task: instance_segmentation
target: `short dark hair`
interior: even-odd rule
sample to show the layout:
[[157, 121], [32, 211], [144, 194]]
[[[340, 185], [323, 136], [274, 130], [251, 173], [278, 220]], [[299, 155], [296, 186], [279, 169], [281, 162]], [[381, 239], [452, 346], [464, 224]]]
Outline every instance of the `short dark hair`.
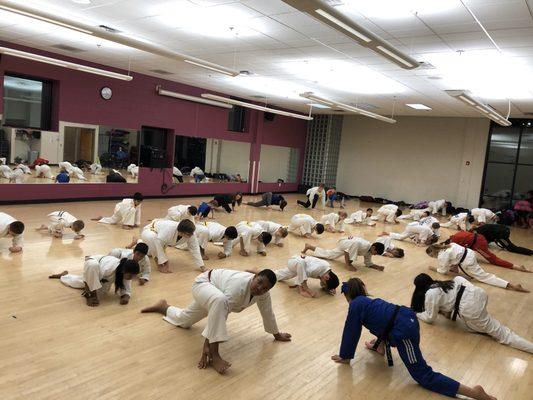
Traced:
[[402, 210], [398, 209], [395, 214], [397, 216], [401, 216], [403, 214]]
[[352, 278], [347, 281], [342, 283], [341, 293], [345, 294], [350, 300], [352, 300], [359, 296], [368, 296], [365, 284], [361, 279], [357, 278]]
[[198, 210], [196, 206], [189, 206], [188, 209], [189, 214], [191, 214], [193, 216], [197, 215], [198, 211]]
[[84, 222], [81, 220], [77, 220], [72, 223], [72, 229], [77, 232], [81, 231], [85, 226]]
[[9, 226], [9, 231], [17, 235], [19, 235], [23, 233], [25, 228], [24, 224], [20, 221], [13, 221]]
[[340, 282], [338, 277], [331, 269], [329, 272], [329, 278], [326, 282], [326, 286], [328, 290], [332, 290], [337, 288], [338, 287]]
[[432, 224], [432, 228], [434, 229], [438, 229], [440, 228], [440, 224], [439, 222], [435, 222]]
[[372, 247], [376, 250], [377, 254], [382, 255], [385, 250], [385, 246], [384, 244], [379, 242], [376, 242], [371, 245], [371, 247]]
[[319, 223], [317, 223], [315, 227], [317, 234], [321, 234], [323, 233], [325, 229], [323, 224]]
[[280, 205], [279, 205], [281, 210], [283, 210], [287, 205], [288, 204], [286, 200], [282, 200], [280, 201]]
[[469, 223], [473, 223], [475, 220], [474, 216], [470, 215], [469, 215], [467, 219], [467, 220]]
[[263, 231], [260, 235], [259, 237], [261, 242], [265, 245], [267, 245], [271, 242], [272, 238], [272, 236], [269, 232]]
[[137, 192], [133, 194], [133, 200], [135, 200], [141, 202], [145, 199], [144, 198], [142, 194], [143, 193]]
[[366, 212], [367, 211], [372, 211], [373, 213], [373, 209], [371, 208], [367, 208]]
[[190, 220], [186, 219], [179, 222], [177, 229], [178, 232], [193, 234], [196, 228], [194, 223]]
[[397, 254], [397, 258], [403, 258], [405, 254], [404, 250], [401, 248], [393, 248], [395, 249], [391, 250]]
[[232, 239], [232, 240], [237, 238], [238, 234], [237, 230], [235, 226], [228, 226], [225, 231], [224, 236], [226, 236], [230, 239]]
[[145, 243], [137, 243], [133, 250], [134, 252], [138, 252], [144, 254], [145, 256], [148, 252], [149, 248], [147, 244]]
[[271, 286], [271, 289], [277, 282], [277, 278], [275, 273], [270, 269], [262, 269], [257, 275], [265, 278], [270, 282]]

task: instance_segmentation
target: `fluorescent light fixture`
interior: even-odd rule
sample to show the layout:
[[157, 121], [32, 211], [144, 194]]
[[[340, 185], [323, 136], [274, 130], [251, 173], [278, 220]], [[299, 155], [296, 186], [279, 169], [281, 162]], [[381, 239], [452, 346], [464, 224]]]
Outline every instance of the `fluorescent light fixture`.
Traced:
[[405, 60], [405, 59], [398, 55], [394, 53], [390, 50], [384, 47], [385, 46], [378, 45], [376, 48], [390, 57], [394, 58], [396, 60], [409, 68], [413, 68], [413, 64]]
[[466, 104], [484, 114], [486, 117], [503, 126], [511, 126], [512, 124], [510, 121], [501, 115], [494, 109], [488, 105], [481, 102], [470, 95], [470, 94], [463, 90], [446, 90], [447, 94]]
[[323, 109], [330, 109], [331, 107], [324, 104], [318, 103], [308, 103], [307, 105], [314, 108]]
[[350, 33], [351, 33], [367, 43], [371, 42], [371, 39], [341, 21], [325, 11], [321, 9], [316, 9], [315, 12], [320, 15], [324, 17], [342, 28]]
[[44, 16], [17, 8], [1, 4], [0, 5], [0, 9], [21, 15], [39, 20], [53, 24], [59, 26], [81, 32], [83, 33], [92, 35], [93, 31], [88, 29], [82, 28]]
[[211, 64], [202, 62], [185, 59], [184, 62], [203, 68], [207, 69], [224, 74], [230, 76], [234, 76], [232, 72], [230, 70], [226, 70], [221, 68], [217, 66], [212, 66]]
[[211, 100], [205, 99], [201, 97], [192, 96], [176, 92], [174, 92], [162, 89], [160, 85], [156, 86], [156, 90], [159, 95], [176, 98], [193, 102], [205, 104], [229, 109], [233, 108], [233, 106], [229, 104]]
[[134, 78], [131, 76], [110, 71], [87, 66], [80, 64], [65, 61], [35, 54], [4, 47], [0, 47], [0, 54], [3, 54], [16, 57], [61, 67], [80, 71], [126, 81], [130, 81]]
[[202, 94], [201, 96], [208, 99], [218, 101], [243, 107], [257, 110], [276, 114], [296, 118], [306, 120], [313, 120], [313, 117], [303, 115], [270, 108], [250, 103], [232, 99], [221, 96], [210, 94]]
[[126, 33], [114, 33], [71, 19], [66, 18], [57, 13], [55, 14], [41, 9], [37, 9], [9, 0], [0, 0], [0, 9], [35, 19], [87, 34], [103, 39], [145, 52], [170, 59], [174, 60], [183, 61], [193, 65], [227, 75], [235, 76], [239, 76], [239, 71], [227, 68], [223, 66], [170, 50], [170, 49], [143, 40], [137, 39]]
[[354, 40], [359, 44], [371, 50], [376, 52], [402, 68], [407, 69], [413, 69], [418, 67], [420, 63], [410, 56], [397, 49], [393, 46], [377, 35], [355, 22], [336, 8], [328, 5], [324, 2], [319, 0], [282, 0], [282, 1], [298, 10], [307, 14]]
[[350, 112], [389, 123], [396, 123], [396, 120], [391, 118], [385, 117], [381, 115], [346, 104], [342, 103], [332, 100], [321, 97], [316, 95], [311, 92], [307, 92], [300, 94], [300, 96], [308, 99], [318, 103], [324, 104]]
[[415, 103], [413, 104], [406, 104], [406, 106], [410, 107], [417, 110], [432, 110], [431, 108], [423, 104]]

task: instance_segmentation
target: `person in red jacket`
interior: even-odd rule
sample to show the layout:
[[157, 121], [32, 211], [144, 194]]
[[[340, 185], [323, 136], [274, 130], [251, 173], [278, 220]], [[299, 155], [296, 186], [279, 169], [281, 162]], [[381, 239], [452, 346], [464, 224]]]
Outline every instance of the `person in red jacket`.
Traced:
[[467, 231], [459, 231], [450, 237], [447, 242], [452, 242], [460, 245], [466, 248], [469, 248], [477, 252], [491, 264], [509, 269], [513, 269], [525, 272], [533, 272], [521, 265], [516, 265], [500, 258], [489, 250], [488, 243], [484, 236], [478, 233]]

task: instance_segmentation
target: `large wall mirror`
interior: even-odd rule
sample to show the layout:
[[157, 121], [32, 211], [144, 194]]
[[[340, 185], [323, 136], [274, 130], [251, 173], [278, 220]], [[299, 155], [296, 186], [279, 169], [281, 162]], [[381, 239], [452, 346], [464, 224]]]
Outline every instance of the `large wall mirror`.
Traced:
[[300, 149], [280, 146], [266, 145], [261, 145], [259, 181], [263, 183], [296, 183], [300, 155], [298, 150]]
[[[6, 126], [0, 126], [0, 183], [78, 183], [104, 183], [109, 182], [138, 183], [139, 137], [139, 130], [106, 126], [60, 122], [58, 132]], [[60, 171], [66, 171], [67, 178]]]
[[226, 140], [181, 136], [177, 135], [175, 143], [174, 166], [174, 177], [176, 182], [187, 183], [207, 183], [236, 182], [243, 183], [248, 181], [250, 150], [250, 143]]

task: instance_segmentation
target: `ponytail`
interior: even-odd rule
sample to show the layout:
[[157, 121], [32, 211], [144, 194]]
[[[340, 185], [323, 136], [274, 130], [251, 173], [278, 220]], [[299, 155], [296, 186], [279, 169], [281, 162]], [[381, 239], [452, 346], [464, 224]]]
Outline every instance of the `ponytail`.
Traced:
[[429, 289], [436, 288], [440, 288], [446, 293], [453, 288], [455, 284], [453, 280], [443, 281], [439, 281], [433, 280], [428, 274], [422, 273], [418, 274], [414, 280], [415, 289], [412, 296], [411, 303], [411, 309], [416, 312], [423, 312], [425, 308], [425, 297], [426, 293]]
[[115, 294], [120, 290], [125, 289], [124, 280], [124, 275], [125, 273], [137, 275], [140, 271], [140, 268], [137, 262], [133, 260], [130, 260], [126, 258], [121, 258], [120, 262], [115, 271]]

